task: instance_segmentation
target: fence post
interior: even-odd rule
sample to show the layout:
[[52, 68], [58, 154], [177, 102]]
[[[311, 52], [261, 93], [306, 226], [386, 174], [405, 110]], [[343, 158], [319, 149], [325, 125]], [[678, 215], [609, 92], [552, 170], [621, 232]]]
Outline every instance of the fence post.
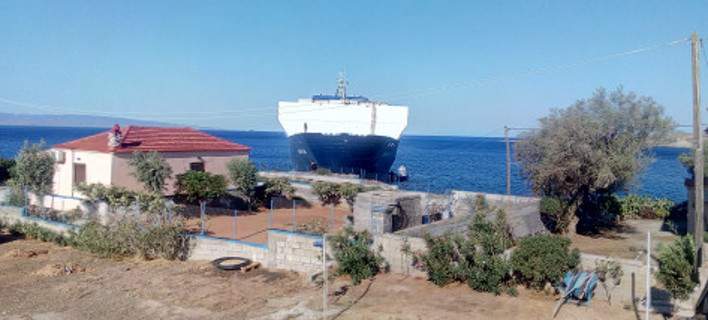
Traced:
[[206, 202], [202, 201], [201, 203], [200, 201], [200, 216], [201, 230], [200, 235], [204, 236], [205, 234], [205, 212]]
[[291, 231], [295, 231], [297, 229], [296, 224], [296, 200], [294, 199], [292, 199], [292, 227]]
[[238, 209], [234, 209], [233, 226], [233, 236], [236, 241], [237, 238], [237, 223]]
[[273, 208], [274, 206], [274, 199], [275, 198], [271, 197], [270, 202], [270, 208], [268, 218], [268, 229], [271, 229], [272, 227]]
[[334, 224], [334, 204], [331, 204], [330, 206], [329, 215], [328, 230], [333, 230]]

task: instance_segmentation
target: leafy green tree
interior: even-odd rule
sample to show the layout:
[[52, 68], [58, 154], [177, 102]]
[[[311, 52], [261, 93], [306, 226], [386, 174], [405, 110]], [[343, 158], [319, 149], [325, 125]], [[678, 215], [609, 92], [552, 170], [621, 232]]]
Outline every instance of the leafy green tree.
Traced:
[[373, 277], [382, 269], [385, 260], [378, 253], [371, 250], [371, 246], [373, 241], [370, 235], [367, 231], [358, 232], [348, 227], [327, 239], [334, 251], [334, 258], [336, 259], [339, 273], [350, 275], [354, 285], [359, 284], [361, 280]]
[[165, 159], [157, 152], [150, 152], [146, 153], [142, 152], [135, 152], [129, 163], [133, 168], [132, 175], [140, 182], [141, 182], [146, 190], [156, 193], [160, 193], [164, 190], [166, 181], [172, 176], [172, 169]]
[[312, 184], [313, 191], [318, 197], [318, 198], [323, 205], [328, 205], [335, 206], [340, 203], [342, 198], [342, 194], [340, 190], [340, 185], [336, 183], [320, 181], [318, 181]]
[[287, 178], [281, 177], [277, 177], [265, 180], [265, 193], [267, 198], [274, 197], [281, 197], [292, 198], [295, 193], [295, 189], [292, 185]]
[[51, 193], [52, 189], [54, 170], [54, 159], [50, 152], [44, 150], [44, 141], [37, 144], [32, 144], [25, 142], [15, 159], [15, 164], [11, 172], [14, 182], [18, 185], [40, 196]]
[[663, 113], [663, 107], [648, 97], [639, 97], [633, 93], [625, 93], [621, 88], [609, 93], [600, 88], [590, 99], [581, 100], [566, 108], [553, 110], [550, 115], [540, 119], [540, 128], [522, 136], [515, 146], [516, 156], [535, 193], [560, 199], [563, 203], [563, 213], [557, 217], [556, 225], [562, 226], [561, 232], [567, 231], [568, 226], [576, 222], [575, 217], [592, 218], [593, 210], [583, 210], [586, 204], [591, 205], [627, 185], [648, 163], [650, 159], [645, 150], [667, 139], [675, 123]]
[[359, 193], [364, 191], [364, 188], [360, 185], [352, 183], [346, 183], [340, 184], [339, 188], [339, 192], [342, 198], [344, 198], [349, 206], [352, 213], [354, 209], [354, 204], [356, 197]]
[[547, 282], [554, 284], [559, 282], [564, 273], [575, 268], [580, 263], [580, 252], [576, 249], [570, 250], [570, 240], [559, 235], [534, 235], [521, 240], [518, 246], [511, 255], [511, 264], [517, 279], [522, 283], [539, 290], [543, 288]]
[[242, 158], [235, 158], [228, 162], [227, 169], [229, 173], [229, 177], [234, 186], [239, 194], [247, 200], [250, 206], [255, 194], [255, 190], [257, 182], [257, 168], [248, 159]]
[[13, 159], [0, 158], [0, 185], [5, 184], [10, 177], [12, 167], [15, 165], [15, 160]]
[[221, 175], [214, 175], [208, 172], [194, 171], [190, 171], [177, 175], [176, 188], [177, 194], [184, 196], [187, 201], [192, 202], [198, 202], [200, 205], [200, 216], [202, 223], [202, 235], [204, 232], [205, 214], [207, 201], [223, 196], [226, 192], [227, 183], [225, 177]]
[[694, 270], [694, 265], [696, 257], [696, 249], [692, 237], [688, 236], [678, 238], [668, 245], [660, 247], [658, 254], [659, 270], [656, 276], [658, 281], [676, 298], [682, 300], [687, 300], [693, 290], [698, 284], [698, 280], [697, 275]]

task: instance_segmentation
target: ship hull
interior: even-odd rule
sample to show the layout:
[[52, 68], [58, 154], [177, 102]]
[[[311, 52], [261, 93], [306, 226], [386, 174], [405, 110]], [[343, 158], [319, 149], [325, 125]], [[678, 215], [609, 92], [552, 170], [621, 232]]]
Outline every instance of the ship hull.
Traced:
[[311, 171], [320, 168], [324, 168], [336, 173], [355, 174], [367, 178], [386, 179], [390, 171], [391, 166], [395, 160], [398, 146], [398, 140], [386, 136], [370, 135], [363, 136], [344, 134], [331, 135], [318, 133], [299, 133], [289, 137], [291, 156], [294, 169], [300, 171]]

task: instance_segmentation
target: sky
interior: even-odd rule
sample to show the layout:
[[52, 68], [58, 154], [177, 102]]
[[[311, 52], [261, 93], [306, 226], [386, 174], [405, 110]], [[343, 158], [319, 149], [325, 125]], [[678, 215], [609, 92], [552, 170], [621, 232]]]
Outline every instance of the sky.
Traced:
[[281, 130], [276, 118], [277, 102], [335, 92], [338, 72], [345, 72], [349, 81], [349, 93], [410, 107], [409, 125], [404, 134], [500, 136], [504, 126], [532, 127], [553, 108], [562, 108], [591, 95], [599, 87], [624, 89], [655, 98], [679, 124], [691, 123], [690, 47], [688, 42], [669, 43], [689, 37], [692, 31], [708, 36], [708, 1], [262, 1], [62, 1], [0, 0], [0, 112], [29, 113], [75, 113], [132, 117], [202, 127], [236, 130]]

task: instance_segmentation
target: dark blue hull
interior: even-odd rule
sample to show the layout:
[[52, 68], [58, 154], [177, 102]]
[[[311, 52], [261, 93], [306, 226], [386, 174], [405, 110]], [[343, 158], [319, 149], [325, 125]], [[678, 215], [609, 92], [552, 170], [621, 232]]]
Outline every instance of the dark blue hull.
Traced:
[[398, 140], [382, 136], [358, 136], [345, 134], [331, 135], [326, 135], [318, 133], [303, 133], [294, 135], [289, 138], [292, 162], [295, 170], [302, 171], [311, 171], [320, 168], [324, 168], [336, 173], [356, 174], [366, 178], [387, 179], [391, 166], [395, 159], [398, 146]]

